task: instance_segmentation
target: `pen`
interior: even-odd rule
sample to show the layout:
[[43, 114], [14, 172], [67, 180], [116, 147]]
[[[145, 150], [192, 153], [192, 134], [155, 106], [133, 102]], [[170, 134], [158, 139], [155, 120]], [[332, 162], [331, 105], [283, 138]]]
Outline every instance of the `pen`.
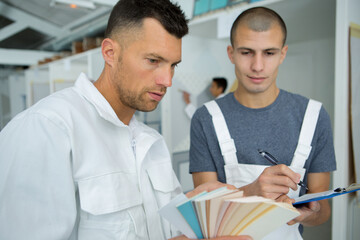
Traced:
[[[258, 151], [261, 156], [262, 156], [272, 164], [274, 165], [278, 165], [278, 162], [276, 158], [274, 157], [269, 153], [265, 151], [259, 149]], [[307, 190], [308, 190], [307, 186], [300, 180], [301, 181], [297, 184], [302, 187], [303, 187]]]

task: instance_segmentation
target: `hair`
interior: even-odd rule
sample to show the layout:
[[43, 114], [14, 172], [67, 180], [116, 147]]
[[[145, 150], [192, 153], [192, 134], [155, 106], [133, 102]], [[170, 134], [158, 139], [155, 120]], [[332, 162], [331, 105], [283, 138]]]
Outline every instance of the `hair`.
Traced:
[[280, 26], [283, 33], [283, 47], [285, 44], [287, 35], [287, 31], [285, 23], [279, 14], [272, 10], [268, 8], [262, 7], [254, 7], [256, 8], [251, 8], [243, 12], [237, 17], [232, 26], [230, 36], [231, 45], [234, 46], [234, 38], [237, 27], [241, 24], [246, 24], [247, 27], [254, 31], [259, 32], [265, 31], [269, 30], [272, 25], [276, 23]]
[[218, 87], [222, 87], [223, 89], [222, 93], [224, 93], [227, 87], [227, 82], [226, 78], [222, 77], [215, 77], [214, 79], [213, 77], [213, 82], [215, 82], [216, 83]]
[[109, 37], [109, 38], [123, 30], [127, 30], [141, 27], [145, 18], [152, 18], [158, 20], [167, 32], [175, 36], [180, 39], [188, 33], [188, 21], [179, 6], [170, 2], [170, 0], [119, 0], [113, 8], [109, 18], [107, 27], [105, 33], [105, 37]]

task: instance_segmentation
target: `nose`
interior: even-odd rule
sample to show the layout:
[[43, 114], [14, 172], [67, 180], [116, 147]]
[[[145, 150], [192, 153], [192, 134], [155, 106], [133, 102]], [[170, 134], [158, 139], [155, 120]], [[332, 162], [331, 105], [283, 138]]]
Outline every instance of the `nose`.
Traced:
[[251, 66], [253, 71], [257, 72], [261, 72], [263, 70], [264, 66], [263, 56], [260, 54], [255, 54], [253, 58], [252, 64]]
[[171, 87], [172, 85], [172, 78], [174, 74], [174, 72], [173, 68], [166, 68], [162, 69], [156, 80], [156, 84], [159, 85], [166, 87]]

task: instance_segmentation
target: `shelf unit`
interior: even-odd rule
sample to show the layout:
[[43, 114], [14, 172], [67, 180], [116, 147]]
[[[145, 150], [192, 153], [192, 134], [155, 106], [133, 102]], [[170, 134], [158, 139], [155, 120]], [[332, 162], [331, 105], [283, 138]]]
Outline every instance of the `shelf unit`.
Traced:
[[64, 88], [72, 86], [80, 73], [83, 72], [91, 79], [96, 80], [100, 75], [104, 65], [104, 62], [102, 57], [100, 48], [96, 48], [91, 50], [68, 57], [38, 66], [34, 66], [25, 71], [25, 75], [27, 88], [27, 107], [29, 107], [42, 98]]

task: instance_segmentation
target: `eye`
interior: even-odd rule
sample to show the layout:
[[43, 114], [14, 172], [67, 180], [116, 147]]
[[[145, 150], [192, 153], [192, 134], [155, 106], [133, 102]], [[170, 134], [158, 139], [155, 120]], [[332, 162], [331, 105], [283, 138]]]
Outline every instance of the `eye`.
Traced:
[[146, 60], [148, 60], [150, 64], [155, 64], [159, 63], [159, 60], [155, 59], [149, 58]]
[[250, 55], [250, 51], [241, 51], [241, 53], [240, 51], [241, 55], [246, 55], [244, 56], [249, 55]]
[[178, 66], [177, 62], [176, 64], [172, 64], [171, 66], [173, 69], [177, 67]]
[[269, 51], [268, 51], [264, 53], [266, 54], [264, 55], [270, 56], [275, 55], [275, 52]]

